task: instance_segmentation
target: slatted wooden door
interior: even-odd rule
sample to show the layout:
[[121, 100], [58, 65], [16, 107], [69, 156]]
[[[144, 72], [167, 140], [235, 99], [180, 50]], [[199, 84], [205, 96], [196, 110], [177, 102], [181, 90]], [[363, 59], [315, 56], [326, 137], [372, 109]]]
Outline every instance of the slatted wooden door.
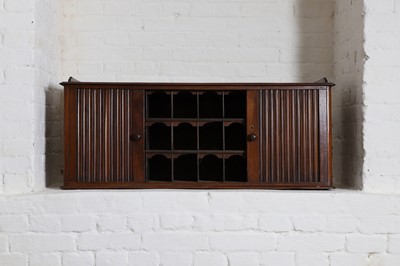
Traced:
[[263, 181], [277, 186], [288, 184], [302, 186], [331, 186], [329, 175], [328, 157], [330, 156], [329, 148], [328, 127], [329, 119], [328, 90], [325, 88], [298, 88], [294, 87], [293, 89], [273, 89], [263, 91], [263, 113], [263, 117], [262, 121], [264, 130], [263, 139]]
[[70, 152], [65, 153], [71, 157], [66, 160], [65, 171], [66, 183], [126, 183], [144, 180], [143, 139], [143, 91], [139, 90], [94, 88], [67, 88], [65, 95], [68, 99], [66, 109], [65, 120], [66, 132], [65, 149]]

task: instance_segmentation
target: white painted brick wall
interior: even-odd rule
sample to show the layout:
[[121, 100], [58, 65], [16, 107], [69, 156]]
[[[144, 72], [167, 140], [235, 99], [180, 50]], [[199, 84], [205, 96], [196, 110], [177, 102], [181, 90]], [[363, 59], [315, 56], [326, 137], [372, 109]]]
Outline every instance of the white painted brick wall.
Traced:
[[398, 254], [400, 253], [400, 235], [389, 235], [388, 238], [388, 251], [389, 253]]
[[95, 257], [93, 253], [79, 251], [81, 252], [77, 253], [79, 252], [71, 253], [64, 253], [62, 256], [62, 265], [69, 266], [94, 266], [95, 264]]
[[102, 251], [104, 252], [99, 252], [95, 254], [96, 262], [96, 266], [106, 266], [121, 265], [123, 266], [128, 265], [128, 252], [124, 251]]
[[161, 265], [163, 266], [167, 266], [186, 265], [192, 265], [193, 263], [193, 254], [188, 252], [164, 252], [160, 254], [161, 260]]
[[329, 255], [326, 253], [303, 253], [301, 254], [297, 254], [296, 257], [296, 265], [301, 266], [308, 266], [312, 265], [325, 266], [330, 266]]
[[60, 233], [61, 231], [61, 219], [59, 216], [51, 215], [53, 216], [43, 215], [39, 215], [37, 216], [30, 216], [29, 219], [30, 219], [29, 224], [30, 225], [29, 230], [33, 232], [44, 233]]
[[91, 231], [96, 228], [96, 223], [94, 218], [93, 216], [85, 215], [69, 215], [65, 216], [61, 216], [62, 231], [65, 232], [84, 232]]
[[289, 252], [303, 252], [307, 253], [314, 252], [329, 252], [344, 250], [345, 240], [342, 235], [334, 234], [325, 234], [299, 233], [295, 232], [278, 239], [278, 251]]
[[[398, 107], [396, 83], [400, 39], [395, 26], [399, 19], [399, 0], [389, 0], [384, 4], [369, 0], [217, 1], [106, 1], [94, 0], [80, 1], [26, 0], [22, 1], [0, 0], [0, 188], [3, 193], [27, 192], [44, 188], [46, 175], [50, 183], [59, 181], [62, 164], [62, 96], [57, 83], [71, 75], [83, 80], [116, 81], [313, 81], [323, 76], [334, 77], [334, 150], [336, 182], [360, 188], [363, 175], [364, 191], [398, 192], [400, 143], [397, 139]], [[0, 265], [48, 266], [140, 265], [169, 266], [190, 265], [270, 265], [389, 266], [400, 265], [400, 197], [395, 195], [375, 195], [362, 192], [232, 191], [51, 191], [44, 193], [0, 197]], [[361, 165], [365, 149], [366, 163]]]
[[[211, 213], [222, 212], [211, 203], [219, 196], [228, 192], [212, 191], [208, 194], [201, 191], [193, 191], [182, 195], [168, 191], [159, 191], [151, 197], [146, 197], [147, 191], [93, 191], [89, 194], [82, 192], [71, 193], [63, 191], [43, 194], [0, 197], [0, 209], [1, 225], [0, 246], [0, 265], [42, 265], [61, 266], [125, 265], [177, 266], [244, 265], [271, 265], [300, 266], [304, 265], [355, 266], [377, 265], [382, 266], [398, 265], [400, 261], [400, 235], [391, 231], [363, 231], [362, 221], [372, 221], [376, 217], [384, 217], [389, 220], [395, 217], [399, 220], [400, 196], [395, 196], [367, 194], [362, 192], [349, 193], [345, 191], [327, 192], [270, 191], [263, 194], [263, 201], [258, 204], [268, 204], [278, 198], [286, 199], [286, 208], [282, 211], [270, 209], [258, 210], [225, 210], [222, 215], [226, 217], [251, 217], [259, 224], [267, 218], [271, 221], [284, 221], [290, 224], [284, 231], [267, 232], [261, 227], [249, 228], [245, 225], [241, 226], [215, 229], [212, 219], [202, 221], [211, 224], [200, 230], [194, 227], [195, 220], [177, 220], [176, 217], [188, 217], [205, 216]], [[122, 213], [117, 210], [113, 213], [107, 208], [88, 214], [79, 207], [85, 200], [103, 198], [112, 206], [123, 201], [129, 203], [133, 194], [141, 207], [133, 212]], [[150, 211], [144, 207], [154, 200], [161, 201], [167, 198], [173, 201], [188, 200], [192, 197], [202, 198], [206, 204], [203, 210], [193, 210], [187, 205], [178, 205], [172, 212], [168, 209]], [[159, 221], [166, 217], [173, 223], [158, 222], [156, 227], [141, 227], [141, 232], [135, 232], [124, 224], [128, 220], [147, 220], [152, 217]], [[331, 233], [324, 227], [317, 231], [313, 219], [318, 220], [321, 216], [334, 222], [342, 218], [353, 225], [344, 229], [331, 227]], [[238, 198], [254, 202], [260, 199], [259, 192], [236, 191], [231, 193]], [[365, 202], [369, 205], [385, 206], [384, 211], [373, 207], [369, 213], [353, 211], [354, 202]], [[37, 226], [40, 221], [47, 226], [51, 225], [52, 217], [58, 217], [54, 222], [56, 230], [45, 230]], [[70, 198], [70, 209], [60, 214], [59, 203]], [[68, 224], [73, 227], [61, 233], [60, 220], [62, 225]], [[331, 214], [326, 216], [320, 213], [321, 207]], [[305, 231], [296, 229], [300, 223]], [[78, 226], [78, 221], [83, 221], [84, 227]], [[380, 221], [376, 220], [376, 227], [379, 228]], [[117, 231], [113, 228], [124, 225]], [[307, 204], [298, 205], [299, 201]]]
[[365, 66], [364, 82], [365, 86], [364, 92], [365, 96], [364, 101], [365, 108], [364, 139], [365, 154], [364, 173], [364, 186], [365, 190], [375, 192], [398, 192], [400, 188], [400, 172], [398, 166], [400, 161], [399, 144], [399, 134], [400, 132], [398, 115], [400, 110], [399, 105], [399, 92], [396, 85], [399, 68], [398, 63], [400, 59], [400, 48], [399, 44], [400, 38], [399, 32], [395, 28], [400, 20], [400, 16], [399, 12], [400, 4], [398, 0], [389, 0], [384, 5], [380, 5], [375, 1], [365, 0], [365, 51], [368, 56]]
[[[32, 266], [56, 266], [61, 265], [61, 254], [42, 254], [38, 255], [36, 254], [31, 254], [29, 258], [29, 265]], [[24, 265], [23, 263], [19, 264], [15, 263], [17, 264], [9, 264], [12, 265]]]
[[370, 265], [370, 258], [364, 254], [355, 254], [341, 253], [338, 253], [334, 254], [330, 254], [329, 258], [332, 266], [361, 266]]
[[276, 234], [267, 234], [269, 233], [260, 234], [237, 232], [233, 233], [224, 233], [212, 234], [210, 237], [210, 247], [213, 249], [223, 251], [268, 251], [276, 249]]
[[266, 266], [282, 265], [293, 266], [295, 265], [295, 255], [294, 253], [276, 252], [268, 252], [262, 254], [261, 265]]
[[346, 250], [351, 253], [378, 253], [383, 252], [386, 250], [387, 246], [387, 236], [383, 236], [377, 235], [378, 236], [352, 235], [348, 235], [346, 238]]
[[[60, 31], [59, 24], [60, 13], [58, 9], [61, 5], [57, 1], [41, 0], [34, 0], [12, 1], [7, 0], [0, 2], [0, 60], [2, 64], [0, 68], [0, 89], [2, 93], [0, 99], [0, 122], [2, 126], [0, 133], [0, 168], [1, 190], [5, 193], [20, 193], [43, 189], [46, 181], [45, 175], [46, 167], [50, 169], [49, 163], [53, 163], [53, 176], [61, 171], [61, 149], [53, 149], [57, 146], [56, 142], [61, 143], [61, 121], [54, 122], [51, 109], [58, 108], [57, 112], [60, 114], [61, 107], [60, 102], [55, 102], [46, 95], [59, 80], [58, 71], [61, 62], [59, 41]], [[53, 160], [51, 154], [59, 152], [57, 160]], [[53, 133], [46, 132], [46, 122]]]
[[212, 253], [206, 252], [208, 253], [203, 252], [205, 253], [196, 253], [194, 256], [194, 266], [208, 265], [213, 266], [217, 266], [221, 265], [222, 266], [227, 266], [228, 264], [228, 260], [226, 256], [226, 255], [218, 253]]
[[107, 215], [99, 217], [97, 224], [97, 227], [99, 231], [108, 231], [115, 232], [126, 231], [127, 225], [127, 221], [126, 217], [119, 215]]
[[260, 262], [261, 254], [254, 252], [236, 252], [238, 253], [234, 253], [228, 254], [229, 265], [232, 266], [238, 266], [245, 265], [252, 266], [256, 266], [260, 265]]
[[26, 255], [18, 254], [1, 254], [0, 257], [0, 264], [3, 265], [27, 265], [27, 257]]
[[[193, 81], [277, 81], [316, 80], [323, 76], [332, 77], [332, 43], [331, 39], [333, 6], [331, 1], [326, 0], [318, 1], [236, 1], [201, 2], [195, 1], [121, 1], [117, 3], [97, 0], [88, 1], [64, 0], [63, 78], [71, 75], [83, 80], [139, 81], [157, 81], [161, 80], [174, 81], [188, 80]], [[299, 32], [305, 35], [298, 38]]]
[[35, 154], [34, 165], [34, 189], [39, 190], [54, 182], [60, 182], [61, 178], [62, 162], [62, 110], [63, 106], [62, 101], [62, 93], [61, 86], [58, 85], [61, 75], [61, 60], [60, 56], [61, 52], [61, 5], [60, 1], [46, 0], [34, 0], [35, 8], [35, 55], [34, 66], [35, 70], [34, 109], [33, 126], [34, 124], [34, 150]]
[[32, 87], [34, 83], [34, 43], [33, 39], [34, 33], [34, 26], [31, 22], [34, 20], [33, 1], [25, 1], [17, 4], [13, 1], [0, 1], [0, 60], [1, 64], [0, 69], [0, 159], [0, 191], [5, 193], [26, 192], [31, 190], [33, 181], [33, 161], [34, 157], [33, 138], [33, 96]]
[[363, 16], [364, 0], [335, 0], [334, 27], [334, 51], [333, 62], [334, 82], [337, 84], [333, 91], [333, 108], [332, 112], [333, 118], [333, 174], [338, 187], [343, 186], [359, 189], [362, 188], [363, 182], [362, 178], [363, 172], [363, 160], [364, 154], [363, 137], [363, 75], [365, 56], [363, 45], [364, 37], [364, 23]]
[[0, 217], [0, 231], [3, 231], [17, 233], [22, 233], [27, 231], [28, 229], [28, 219], [27, 217], [15, 216], [7, 216], [9, 215]]
[[8, 237], [9, 247], [10, 252], [31, 253], [35, 253], [59, 251], [70, 251], [75, 249], [75, 238], [73, 235], [61, 234], [42, 234], [30, 233], [28, 234], [21, 234], [11, 235]]

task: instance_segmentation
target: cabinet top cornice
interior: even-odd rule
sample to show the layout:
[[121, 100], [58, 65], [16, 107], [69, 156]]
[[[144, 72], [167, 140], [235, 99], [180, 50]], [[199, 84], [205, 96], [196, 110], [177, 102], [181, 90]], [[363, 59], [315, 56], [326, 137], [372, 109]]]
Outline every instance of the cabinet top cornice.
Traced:
[[141, 86], [154, 86], [158, 87], [175, 86], [203, 87], [212, 86], [226, 86], [230, 87], [243, 86], [255, 87], [259, 86], [266, 87], [291, 87], [291, 89], [298, 87], [310, 87], [314, 87], [314, 89], [318, 89], [318, 87], [332, 87], [336, 85], [330, 82], [322, 83], [255, 83], [251, 82], [247, 83], [201, 83], [190, 83], [168, 82], [82, 82], [74, 81], [72, 82], [61, 82], [60, 85], [64, 86], [68, 86], [72, 85], [77, 86], [114, 86], [118, 87]]
[[65, 82], [61, 82], [60, 85], [65, 86], [74, 86], [96, 88], [96, 87], [100, 88], [109, 87], [113, 88], [130, 87], [134, 87], [138, 89], [168, 89], [168, 87], [176, 87], [173, 89], [199, 89], [204, 90], [211, 89], [215, 89], [215, 87], [221, 87], [221, 90], [230, 89], [230, 90], [235, 89], [264, 89], [262, 87], [270, 89], [324, 89], [335, 86], [335, 84], [329, 82], [325, 77], [315, 82], [309, 83], [274, 83], [252, 82], [237, 82], [239, 83], [231, 82], [200, 82], [196, 83], [180, 82], [82, 82], [72, 77], [71, 77]]

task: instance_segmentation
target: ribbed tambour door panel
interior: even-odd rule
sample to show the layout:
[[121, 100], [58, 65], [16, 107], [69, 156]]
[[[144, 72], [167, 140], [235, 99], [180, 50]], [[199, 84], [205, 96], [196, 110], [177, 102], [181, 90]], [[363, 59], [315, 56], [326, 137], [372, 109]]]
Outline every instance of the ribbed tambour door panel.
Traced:
[[320, 112], [319, 107], [320, 103], [320, 90], [304, 89], [306, 90], [297, 89], [287, 90], [265, 90], [263, 94], [264, 119], [264, 145], [265, 149], [264, 154], [264, 181], [268, 183], [308, 183], [321, 182], [320, 151]]
[[135, 157], [133, 144], [130, 140], [133, 131], [134, 121], [133, 104], [136, 92], [132, 90], [116, 89], [77, 89], [77, 141], [76, 176], [77, 182], [129, 182], [133, 181], [134, 175], [133, 162]]

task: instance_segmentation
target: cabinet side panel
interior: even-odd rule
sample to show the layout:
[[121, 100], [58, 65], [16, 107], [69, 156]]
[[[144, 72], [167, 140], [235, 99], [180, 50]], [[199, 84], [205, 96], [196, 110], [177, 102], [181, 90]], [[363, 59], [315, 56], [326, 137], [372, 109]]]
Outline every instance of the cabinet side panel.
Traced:
[[333, 186], [333, 164], [332, 145], [333, 145], [332, 138], [332, 87], [328, 87], [328, 97], [329, 97], [327, 109], [328, 109], [328, 142], [328, 184], [329, 186]]
[[76, 160], [77, 150], [76, 152], [77, 144], [77, 100], [76, 89], [66, 86], [64, 92], [64, 185], [68, 187], [68, 183], [77, 181], [76, 164]]
[[319, 118], [320, 140], [320, 166], [321, 182], [327, 183], [330, 182], [329, 165], [330, 158], [329, 153], [330, 140], [329, 127], [329, 107], [328, 90], [321, 90], [319, 97]]

